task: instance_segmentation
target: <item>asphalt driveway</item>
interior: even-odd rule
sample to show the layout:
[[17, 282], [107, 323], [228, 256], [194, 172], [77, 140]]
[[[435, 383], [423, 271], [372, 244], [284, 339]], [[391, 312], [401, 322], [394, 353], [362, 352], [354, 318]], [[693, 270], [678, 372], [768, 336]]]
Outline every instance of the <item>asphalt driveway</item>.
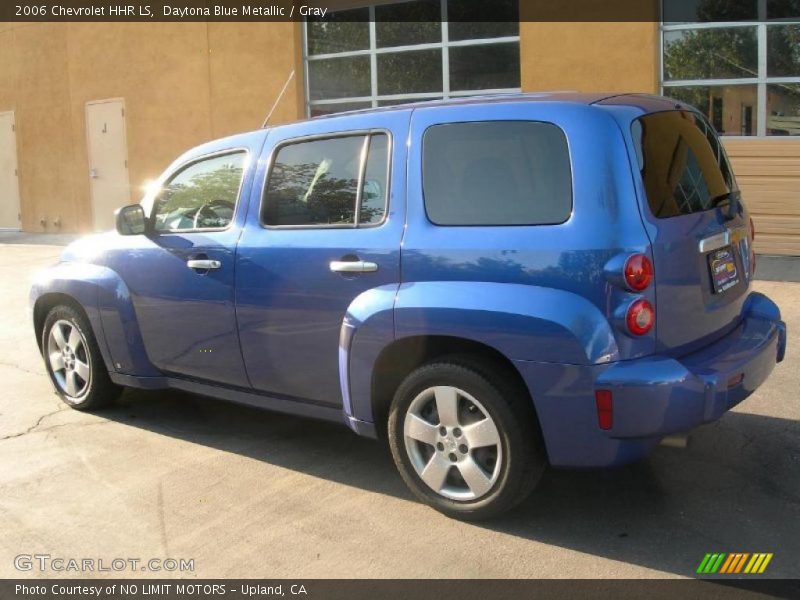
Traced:
[[706, 552], [774, 552], [766, 576], [800, 578], [800, 360], [800, 283], [756, 282], [756, 287], [780, 303], [790, 331], [787, 358], [763, 388], [720, 421], [695, 430], [687, 449], [659, 447], [648, 461], [617, 470], [549, 472], [537, 493], [518, 512], [491, 523], [466, 524], [448, 519], [412, 500], [381, 443], [359, 438], [343, 427], [258, 411], [176, 392], [127, 392], [116, 406], [95, 415], [68, 410], [54, 396], [36, 347], [26, 309], [31, 273], [55, 259], [61, 248], [43, 245], [0, 245], [0, 380], [5, 388], [0, 396], [0, 577], [88, 575], [92, 573], [17, 571], [13, 559], [22, 553], [67, 558], [194, 559], [193, 573], [123, 570], [114, 576], [263, 577], [691, 577]]

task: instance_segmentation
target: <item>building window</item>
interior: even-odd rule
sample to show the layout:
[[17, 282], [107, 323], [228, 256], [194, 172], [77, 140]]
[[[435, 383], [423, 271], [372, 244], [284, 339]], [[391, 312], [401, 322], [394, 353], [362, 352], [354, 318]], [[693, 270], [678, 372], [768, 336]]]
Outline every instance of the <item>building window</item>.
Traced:
[[306, 104], [309, 116], [419, 101], [492, 93], [520, 92], [519, 13], [518, 0], [498, 0], [490, 3], [483, 0], [414, 0], [329, 13], [324, 20], [310, 20], [306, 23], [305, 50]]
[[664, 94], [692, 105], [703, 111], [720, 134], [739, 136], [800, 136], [800, 4], [781, 0], [738, 0], [730, 2], [663, 0], [662, 46], [663, 50], [662, 85]]

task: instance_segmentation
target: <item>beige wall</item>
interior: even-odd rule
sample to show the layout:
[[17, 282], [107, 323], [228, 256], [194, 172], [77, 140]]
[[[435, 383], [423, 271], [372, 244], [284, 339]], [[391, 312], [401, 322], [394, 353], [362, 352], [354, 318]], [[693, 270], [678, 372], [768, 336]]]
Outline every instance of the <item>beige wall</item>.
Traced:
[[658, 89], [658, 24], [649, 22], [615, 23], [593, 22], [520, 22], [521, 82], [523, 91], [547, 91], [558, 90], [656, 93]]
[[784, 139], [760, 140], [727, 139], [724, 143], [742, 192], [743, 198], [753, 218], [756, 231], [755, 250], [763, 254], [784, 254], [800, 256], [800, 168], [800, 140]]
[[[150, 24], [128, 23], [0, 25], [0, 111], [15, 110], [16, 116], [23, 226], [26, 231], [87, 231], [92, 226], [84, 107], [88, 101], [116, 97], [125, 99], [128, 158], [132, 202], [140, 199], [142, 183], [157, 176], [179, 153], [201, 142], [232, 133], [258, 128], [299, 60], [299, 25], [288, 23], [162, 23]], [[273, 116], [273, 123], [295, 120], [302, 112], [302, 77], [299, 69]], [[52, 224], [60, 217], [60, 229]]]

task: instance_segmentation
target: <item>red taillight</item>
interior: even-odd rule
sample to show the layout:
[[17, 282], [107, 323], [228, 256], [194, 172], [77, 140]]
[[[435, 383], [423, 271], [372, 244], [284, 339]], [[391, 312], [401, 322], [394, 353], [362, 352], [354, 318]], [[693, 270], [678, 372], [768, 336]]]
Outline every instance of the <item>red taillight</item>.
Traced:
[[624, 271], [625, 282], [632, 291], [641, 291], [647, 288], [651, 283], [653, 276], [653, 267], [651, 262], [648, 257], [643, 254], [633, 254], [625, 260]]
[[649, 332], [653, 327], [655, 320], [655, 313], [652, 305], [647, 300], [642, 298], [632, 303], [628, 309], [626, 316], [626, 323], [630, 332], [635, 335], [643, 335]]
[[613, 424], [613, 403], [612, 392], [609, 390], [596, 390], [595, 394], [599, 428], [606, 430], [610, 430]]

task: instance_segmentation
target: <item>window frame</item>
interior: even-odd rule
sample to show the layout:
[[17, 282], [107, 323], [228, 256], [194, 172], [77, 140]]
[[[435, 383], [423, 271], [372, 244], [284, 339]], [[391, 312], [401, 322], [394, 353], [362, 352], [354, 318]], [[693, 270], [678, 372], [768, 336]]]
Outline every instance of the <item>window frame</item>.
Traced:
[[[460, 40], [449, 40], [448, 0], [439, 0], [441, 15], [441, 32], [439, 41], [435, 42], [378, 48], [375, 20], [375, 5], [369, 5], [369, 49], [310, 55], [308, 48], [308, 21], [303, 21], [301, 29], [302, 37], [302, 54], [305, 116], [310, 119], [313, 106], [334, 106], [338, 104], [369, 103], [369, 108], [378, 108], [381, 101], [417, 101], [458, 98], [479, 95], [521, 93], [522, 87], [450, 91], [450, 77], [449, 48], [484, 46], [503, 44], [516, 44], [520, 49], [520, 35]], [[377, 55], [412, 51], [440, 49], [442, 53], [442, 91], [399, 94], [378, 94]], [[370, 94], [366, 96], [352, 96], [332, 99], [312, 100], [309, 77], [309, 62], [334, 58], [358, 57], [367, 56], [370, 60]]]
[[[285, 139], [278, 142], [270, 151], [267, 170], [260, 196], [258, 215], [258, 222], [263, 229], [274, 230], [318, 230], [322, 229], [343, 230], [366, 229], [380, 227], [387, 223], [388, 217], [392, 182], [391, 177], [394, 152], [394, 140], [390, 130], [383, 128], [370, 128], [366, 129], [347, 130], [320, 134], [306, 135]], [[354, 221], [350, 224], [271, 225], [265, 222], [264, 216], [267, 199], [267, 190], [278, 155], [281, 149], [287, 146], [310, 142], [361, 136], [365, 138], [360, 157], [358, 173], [359, 178], [355, 202]], [[383, 216], [380, 222], [363, 224], [359, 221], [366, 170], [372, 136], [381, 134], [387, 135], [387, 157], [386, 184]]]
[[[420, 165], [420, 184], [423, 208], [426, 219], [431, 226], [445, 228], [475, 228], [479, 227], [488, 228], [499, 227], [503, 228], [518, 227], [526, 228], [531, 227], [551, 227], [563, 225], [572, 219], [574, 213], [575, 199], [575, 189], [573, 159], [569, 137], [564, 129], [557, 122], [533, 119], [480, 119], [478, 120], [454, 121], [447, 121], [429, 124], [423, 131], [421, 136]], [[569, 209], [563, 221], [550, 223], [516, 224], [487, 224], [483, 223], [467, 224], [451, 224], [434, 222], [428, 211], [428, 205], [425, 190], [424, 172], [425, 150], [425, 137], [430, 130], [436, 127], [450, 125], [466, 125], [484, 123], [515, 123], [532, 123], [552, 125], [560, 132], [564, 139], [569, 168]]]
[[[779, 140], [798, 140], [800, 136], [784, 135], [767, 135], [768, 101], [767, 86], [775, 84], [800, 84], [800, 75], [788, 77], [768, 77], [767, 32], [769, 27], [792, 25], [800, 25], [800, 20], [788, 19], [767, 19], [767, 0], [757, 0], [757, 20], [741, 21], [718, 21], [670, 24], [664, 21], [664, 0], [660, 0], [660, 16], [658, 37], [659, 69], [659, 85], [661, 94], [668, 96], [670, 88], [681, 88], [697, 86], [710, 87], [718, 87], [744, 85], [756, 85], [756, 104], [754, 114], [756, 121], [756, 135], [732, 135], [717, 133], [723, 139], [748, 140], [758, 139]], [[756, 28], [757, 58], [757, 72], [755, 77], [714, 79], [690, 79], [666, 81], [665, 76], [665, 34], [671, 32], [693, 31], [710, 29], [735, 28]]]
[[[147, 221], [148, 230], [154, 234], [159, 235], [223, 232], [229, 230], [234, 224], [239, 209], [242, 191], [247, 170], [250, 165], [250, 150], [246, 147], [237, 147], [215, 151], [192, 158], [178, 166], [167, 175], [152, 197], [152, 202]], [[155, 228], [156, 206], [159, 195], [168, 184], [183, 172], [192, 166], [203, 161], [234, 154], [245, 154], [245, 162], [236, 195], [236, 199], [232, 219], [226, 227], [204, 228], [196, 228], [172, 230], [159, 230]]]

